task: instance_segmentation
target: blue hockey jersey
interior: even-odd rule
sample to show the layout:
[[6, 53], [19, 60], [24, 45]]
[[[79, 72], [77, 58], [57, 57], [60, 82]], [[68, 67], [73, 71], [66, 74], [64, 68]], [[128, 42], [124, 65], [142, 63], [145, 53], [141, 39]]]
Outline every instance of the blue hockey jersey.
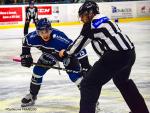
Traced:
[[[51, 37], [49, 41], [46, 42], [42, 40], [42, 39], [38, 34], [36, 31], [34, 31], [30, 33], [27, 35], [26, 36], [24, 41], [23, 42], [23, 47], [35, 47], [42, 51], [42, 52], [46, 52], [52, 54], [51, 52], [58, 52], [63, 49], [67, 49], [72, 43], [73, 41], [67, 37], [64, 33], [58, 30], [53, 28], [51, 33], [50, 36], [51, 34], [50, 38]], [[75, 56], [79, 59], [87, 55], [86, 50], [85, 49], [81, 50], [79, 53], [78, 52]], [[61, 60], [59, 59], [57, 58], [57, 60]]]

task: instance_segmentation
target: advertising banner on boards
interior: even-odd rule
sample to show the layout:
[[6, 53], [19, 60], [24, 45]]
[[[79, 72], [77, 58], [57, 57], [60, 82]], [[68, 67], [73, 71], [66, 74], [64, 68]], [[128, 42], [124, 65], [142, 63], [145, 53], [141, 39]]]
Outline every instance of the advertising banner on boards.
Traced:
[[2, 7], [4, 8], [0, 7], [0, 22], [1, 26], [2, 24], [6, 25], [4, 24], [9, 24], [21, 22], [23, 21], [22, 11], [22, 7]]
[[53, 22], [59, 22], [60, 21], [59, 18], [59, 7], [57, 6], [37, 6], [38, 8], [38, 17], [41, 18], [45, 17], [52, 21]]
[[150, 16], [150, 1], [147, 1], [147, 3], [145, 2], [141, 2], [137, 4], [137, 16], [141, 17], [144, 16]]
[[131, 18], [135, 16], [133, 16], [134, 6], [133, 8], [132, 4], [124, 5], [126, 4], [114, 4], [110, 6], [111, 8], [111, 17], [112, 19], [117, 18]]

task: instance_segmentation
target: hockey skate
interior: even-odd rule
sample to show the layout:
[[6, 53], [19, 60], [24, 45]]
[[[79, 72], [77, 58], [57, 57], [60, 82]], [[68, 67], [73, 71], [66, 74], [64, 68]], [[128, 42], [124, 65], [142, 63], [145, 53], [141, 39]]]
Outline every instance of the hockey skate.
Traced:
[[28, 94], [20, 101], [22, 102], [21, 107], [33, 106], [34, 105], [37, 98], [38, 97], [31, 95], [33, 94]]

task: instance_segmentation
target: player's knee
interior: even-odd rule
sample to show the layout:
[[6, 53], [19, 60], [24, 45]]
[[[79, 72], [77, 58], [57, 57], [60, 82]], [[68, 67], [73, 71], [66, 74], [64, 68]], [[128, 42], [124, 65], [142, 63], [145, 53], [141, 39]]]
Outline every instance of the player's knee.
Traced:
[[34, 74], [43, 76], [47, 71], [49, 69], [37, 66], [35, 66], [33, 70], [33, 72]]
[[43, 75], [46, 73], [47, 69], [41, 67], [35, 66], [33, 70], [32, 78], [31, 81], [33, 84], [40, 85], [41, 84], [43, 79]]
[[33, 73], [32, 75], [31, 82], [32, 83], [36, 85], [41, 85], [43, 78], [43, 76], [39, 75], [37, 75]]
[[72, 82], [75, 82], [81, 77], [80, 74], [76, 73], [68, 73], [69, 77]]

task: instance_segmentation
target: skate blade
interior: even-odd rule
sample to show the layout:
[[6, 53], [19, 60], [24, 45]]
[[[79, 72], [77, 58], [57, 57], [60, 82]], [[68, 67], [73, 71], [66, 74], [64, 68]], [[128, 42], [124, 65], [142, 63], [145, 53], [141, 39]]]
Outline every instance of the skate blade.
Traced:
[[23, 103], [22, 102], [21, 107], [25, 107], [34, 106], [35, 103], [34, 102], [32, 103]]

